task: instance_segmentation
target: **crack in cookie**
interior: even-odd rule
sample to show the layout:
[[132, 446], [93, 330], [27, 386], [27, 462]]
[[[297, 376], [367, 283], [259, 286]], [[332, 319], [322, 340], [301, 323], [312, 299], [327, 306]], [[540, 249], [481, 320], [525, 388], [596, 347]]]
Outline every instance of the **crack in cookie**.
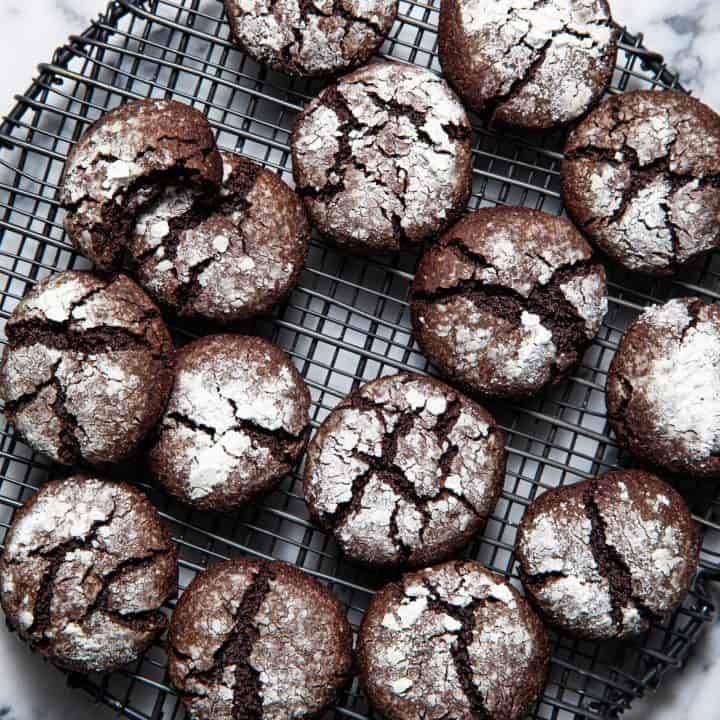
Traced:
[[[435, 594], [434, 586], [426, 577], [423, 583], [428, 591], [428, 607], [437, 612], [441, 612], [456, 620], [461, 625], [458, 629], [455, 643], [451, 646], [450, 651], [463, 692], [468, 702], [471, 714], [481, 720], [492, 720], [492, 716], [485, 705], [485, 700], [482, 693], [473, 680], [472, 673], [472, 661], [469, 650], [472, 644], [473, 634], [476, 628], [476, 611], [494, 601], [492, 597], [475, 598], [468, 604], [462, 607], [455, 606], [449, 602], [440, 600]], [[446, 623], [446, 627], [454, 628], [453, 623]]]
[[504, 436], [485, 409], [436, 380], [409, 374], [400, 374], [369, 383], [341, 402], [329, 415], [310, 444], [304, 477], [305, 499], [312, 514], [322, 526], [332, 531], [348, 558], [373, 565], [424, 564], [448, 557], [482, 529], [500, 493], [504, 462]]
[[38, 283], [13, 311], [6, 328], [8, 343], [0, 368], [0, 393], [4, 399], [6, 416], [31, 447], [66, 465], [81, 463], [99, 465], [120, 461], [138, 450], [145, 436], [160, 416], [170, 391], [174, 354], [171, 339], [157, 309], [140, 289], [125, 276], [105, 277], [78, 271], [66, 271]]
[[462, 106], [441, 78], [417, 67], [382, 61], [344, 77], [309, 103], [296, 121], [291, 140], [295, 181], [310, 216], [322, 234], [342, 245], [362, 253], [390, 253], [399, 251], [402, 245], [419, 243], [451, 222], [465, 206], [469, 197], [472, 168], [470, 126]]
[[[188, 683], [209, 686], [226, 684], [230, 674], [230, 684], [229, 689], [232, 693], [232, 720], [262, 717], [262, 699], [259, 672], [251, 666], [249, 660], [255, 643], [259, 636], [259, 631], [255, 623], [255, 619], [265, 598], [270, 590], [270, 581], [275, 579], [275, 574], [269, 564], [259, 567], [244, 591], [235, 611], [232, 615], [232, 626], [225, 639], [212, 654], [212, 664], [209, 668], [200, 670], [190, 669], [183, 679], [183, 685]], [[182, 699], [192, 705], [192, 696], [203, 697], [201, 692], [181, 689]], [[192, 660], [192, 655], [183, 656], [171, 645], [169, 650], [182, 660]]]
[[644, 608], [642, 603], [632, 596], [632, 574], [627, 564], [617, 550], [607, 542], [606, 523], [599, 511], [595, 498], [598, 483], [591, 483], [584, 494], [583, 499], [586, 514], [591, 524], [590, 547], [597, 566], [599, 575], [607, 580], [611, 608], [611, 617], [620, 635], [624, 629], [625, 615], [635, 620], [635, 610], [644, 621], [650, 622], [653, 618], [652, 613]]
[[[161, 321], [161, 316], [156, 307], [152, 306], [137, 320], [145, 324], [136, 328], [121, 327], [111, 324], [101, 324], [87, 328], [80, 326], [70, 317], [62, 322], [55, 322], [45, 319], [32, 318], [15, 322], [8, 329], [8, 340], [13, 348], [25, 347], [40, 344], [48, 348], [63, 351], [72, 351], [85, 354], [95, 354], [109, 351], [118, 352], [142, 348], [148, 351], [151, 356], [167, 365], [170, 365], [169, 359], [152, 336], [153, 330], [152, 321]], [[78, 309], [76, 304], [71, 310], [72, 314]], [[104, 292], [110, 287], [109, 283], [103, 288]]]
[[472, 391], [493, 397], [516, 399], [527, 397], [548, 383], [561, 381], [575, 366], [600, 327], [607, 309], [607, 290], [603, 266], [593, 261], [590, 247], [567, 221], [526, 209], [495, 208], [470, 213], [433, 244], [421, 258], [411, 290], [411, 309], [414, 333], [425, 354], [445, 374]]
[[[654, 275], [672, 275], [684, 265], [720, 245], [720, 234], [716, 220], [720, 211], [720, 117], [705, 105], [680, 93], [656, 93], [637, 91], [611, 98], [590, 114], [568, 137], [561, 169], [561, 186], [564, 203], [573, 219], [604, 252], [628, 269]], [[704, 138], [702, 151], [697, 148], [697, 136]]]
[[669, 486], [651, 474], [633, 470], [619, 470], [595, 479], [547, 491], [529, 506], [520, 525], [516, 550], [521, 580], [536, 606], [548, 622], [578, 637], [597, 639], [625, 637], [647, 630], [652, 622], [664, 618], [680, 606], [688, 591], [697, 567], [699, 548], [697, 534], [688, 509], [681, 497]]
[[177, 560], [175, 546], [153, 507], [142, 493], [124, 484], [76, 475], [68, 479], [49, 482], [19, 510], [8, 533], [0, 567], [0, 599], [9, 624], [26, 642], [60, 667], [80, 672], [107, 671], [136, 659], [166, 627], [166, 618], [159, 608], [177, 592]]

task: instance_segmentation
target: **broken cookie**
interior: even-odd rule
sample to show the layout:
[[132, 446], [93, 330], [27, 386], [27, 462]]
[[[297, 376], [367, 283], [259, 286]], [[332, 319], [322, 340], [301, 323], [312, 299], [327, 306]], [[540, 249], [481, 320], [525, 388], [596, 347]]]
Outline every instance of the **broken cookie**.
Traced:
[[458, 99], [440, 77], [419, 67], [392, 62], [381, 62], [370, 65], [340, 79], [308, 104], [295, 123], [291, 140], [295, 181], [311, 219], [321, 233], [340, 245], [364, 254], [398, 252], [403, 245], [420, 243], [452, 222], [465, 207], [469, 197], [472, 173], [470, 126], [464, 110]]
[[292, 75], [304, 77], [333, 75], [364, 64], [379, 47], [392, 26], [398, 7], [398, 0], [315, 0], [311, 1], [291, 0], [223, 0], [234, 39], [254, 59]]
[[450, 717], [459, 720], [517, 720], [525, 715], [538, 700], [544, 687], [549, 657], [549, 643], [543, 625], [525, 600], [504, 578], [489, 571], [477, 562], [457, 560], [402, 576], [399, 582], [389, 584], [374, 595], [359, 631], [357, 655], [361, 681], [372, 704], [382, 716], [390, 720], [439, 720]]
[[440, 10], [439, 33], [439, 59], [449, 82], [468, 106], [477, 113], [487, 113], [503, 125], [526, 130], [545, 130], [569, 123], [586, 113], [602, 96], [610, 82], [615, 64], [619, 31], [613, 23], [607, 0], [451, 0], [443, 0]]
[[157, 439], [149, 455], [151, 471], [167, 492], [184, 502], [199, 508], [220, 511], [234, 510], [250, 500], [271, 490], [293, 467], [305, 449], [310, 430], [309, 409], [310, 397], [305, 383], [288, 356], [275, 346], [262, 338], [228, 334], [204, 337], [178, 350], [174, 388], [157, 432]]
[[138, 451], [143, 440], [161, 416], [172, 386], [174, 350], [170, 336], [157, 308], [139, 287], [125, 276], [106, 277], [79, 271], [65, 271], [39, 282], [14, 309], [6, 326], [7, 344], [0, 367], [0, 395], [5, 402], [4, 411], [8, 420], [30, 447], [65, 465], [83, 464], [102, 465], [123, 460]]
[[601, 325], [607, 310], [607, 291], [604, 267], [593, 260], [591, 248], [568, 221], [526, 208], [497, 207], [469, 213], [425, 252], [418, 266], [412, 288], [411, 312], [415, 337], [426, 355], [449, 379], [481, 395], [495, 398], [522, 399], [537, 393], [544, 385], [561, 381], [579, 361]]
[[189, 184], [166, 185], [159, 196], [138, 216], [134, 236], [129, 246], [129, 261], [133, 274], [144, 288], [162, 305], [177, 315], [223, 323], [237, 322], [267, 312], [290, 293], [302, 270], [309, 243], [310, 230], [301, 200], [277, 175], [236, 154], [221, 153], [225, 175], [218, 195], [209, 199], [201, 189]]
[[607, 384], [608, 420], [620, 444], [645, 462], [675, 473], [703, 478], [720, 478], [720, 307], [695, 298], [683, 298], [646, 309], [627, 329], [610, 366]]
[[313, 578], [285, 563], [242, 558], [217, 564], [195, 578], [183, 594], [172, 617], [168, 646], [168, 673], [190, 714], [198, 720], [313, 718], [319, 717], [336, 699], [338, 692], [351, 680], [352, 652], [352, 632], [344, 609], [333, 595]]
[[210, 125], [202, 113], [182, 103], [163, 100], [143, 100], [128, 103], [105, 114], [90, 126], [68, 154], [60, 198], [66, 212], [64, 226], [74, 245], [101, 270], [118, 269], [123, 259], [138, 216], [168, 187], [182, 185], [202, 193], [214, 194], [222, 178], [222, 163]]
[[699, 547], [696, 529], [684, 500], [668, 485], [652, 474], [635, 470], [619, 470], [595, 479], [546, 491], [528, 507], [520, 524], [516, 553], [524, 586], [542, 615], [549, 623], [578, 637], [593, 639], [605, 639], [623, 637], [646, 631], [654, 620], [662, 620], [680, 606], [688, 592], [697, 568]]
[[0, 600], [9, 626], [34, 649], [60, 667], [77, 672], [105, 672], [136, 660], [166, 628], [167, 620], [160, 607], [177, 594], [178, 571], [175, 545], [153, 506], [142, 493], [126, 484], [76, 475], [67, 479], [50, 481], [17, 512], [7, 533], [0, 568]]
[[340, 403], [324, 421], [309, 448], [304, 478], [305, 498], [311, 513], [321, 525], [332, 531], [345, 554], [350, 558], [371, 565], [424, 565], [449, 557], [482, 530], [498, 499], [504, 474], [504, 436], [487, 410], [437, 380], [405, 373], [369, 382]]
[[680, 92], [635, 91], [614, 96], [600, 105], [568, 137], [561, 173], [562, 200], [574, 221], [603, 252], [628, 269], [653, 275], [671, 275], [687, 263], [720, 245], [720, 116], [699, 101]]

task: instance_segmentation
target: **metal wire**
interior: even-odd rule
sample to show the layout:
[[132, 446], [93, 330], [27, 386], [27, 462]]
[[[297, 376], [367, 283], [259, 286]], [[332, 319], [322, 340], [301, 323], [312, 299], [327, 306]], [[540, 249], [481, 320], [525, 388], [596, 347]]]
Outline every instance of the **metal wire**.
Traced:
[[[0, 127], [0, 324], [35, 281], [63, 268], [88, 266], [71, 248], [63, 233], [58, 191], [65, 156], [90, 121], [131, 97], [167, 97], [190, 103], [208, 115], [222, 147], [251, 157], [292, 182], [288, 137], [298, 109], [322, 86], [317, 82], [294, 80], [261, 67], [234, 48], [219, 0], [116, 0], [88, 29], [55, 53]], [[526, 505], [543, 489], [603, 472], [623, 462], [606, 423], [604, 397], [605, 374], [623, 329], [644, 305], [685, 293], [720, 299], [720, 258], [713, 256], [671, 280], [638, 279], [610, 269], [611, 309], [601, 332], [572, 378], [524, 405], [491, 407], [507, 432], [509, 452], [504, 492], [483, 535], [466, 552], [517, 583], [513, 555], [516, 528]], [[312, 420], [316, 427], [340, 399], [359, 383], [404, 369], [432, 372], [413, 341], [406, 298], [417, 256], [408, 252], [389, 262], [352, 258], [314, 239], [305, 272], [291, 299], [270, 318], [243, 330], [261, 333], [287, 350], [305, 377], [313, 397]], [[532, 717], [553, 720], [616, 718], [670, 669], [680, 666], [701, 629], [715, 612], [705, 582], [720, 577], [720, 527], [714, 522], [717, 503], [711, 490], [688, 483], [681, 489], [690, 500], [703, 537], [701, 571], [681, 611], [634, 642], [597, 644], [553, 634], [553, 658], [548, 686]], [[356, 629], [373, 591], [386, 580], [343, 562], [332, 539], [309, 522], [297, 473], [261, 502], [227, 518], [199, 513], [170, 501], [138, 475], [138, 480], [161, 510], [179, 546], [182, 587], [212, 561], [245, 553], [290, 561], [327, 583], [347, 606], [350, 621]], [[476, 121], [474, 139], [474, 184], [471, 208], [511, 203], [559, 214], [560, 134], [539, 140], [501, 135]], [[131, 668], [105, 677], [72, 676], [71, 681], [122, 715], [137, 719], [182, 718], [184, 710], [168, 684], [163, 648], [159, 643]], [[0, 433], [0, 535], [10, 524], [13, 514], [54, 469], [21, 443], [4, 421]], [[400, 15], [381, 50], [384, 55], [440, 71], [435, 48], [439, 1], [400, 0]], [[611, 92], [637, 88], [683, 90], [660, 56], [645, 49], [640, 37], [624, 32]], [[339, 703], [334, 715], [362, 720], [371, 712], [356, 682]], [[178, 344], [193, 336], [186, 327], [175, 327]]]

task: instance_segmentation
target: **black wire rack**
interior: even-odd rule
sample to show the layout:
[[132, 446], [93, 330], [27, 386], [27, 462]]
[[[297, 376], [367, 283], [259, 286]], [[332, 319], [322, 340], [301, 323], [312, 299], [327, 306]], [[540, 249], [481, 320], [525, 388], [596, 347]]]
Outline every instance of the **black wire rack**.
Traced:
[[[257, 160], [292, 183], [289, 135], [296, 113], [322, 86], [317, 82], [294, 80], [260, 66], [238, 50], [229, 39], [227, 23], [219, 0], [115, 0], [82, 35], [74, 37], [39, 69], [39, 75], [0, 127], [0, 322], [3, 326], [14, 306], [34, 282], [54, 272], [88, 264], [72, 250], [63, 232], [58, 187], [66, 154], [88, 124], [105, 111], [131, 98], [166, 97], [192, 104], [206, 114], [216, 130], [219, 146]], [[720, 255], [688, 268], [674, 280], [639, 279], [610, 268], [610, 311], [600, 332], [574, 376], [529, 403], [491, 408], [507, 431], [508, 459], [504, 492], [482, 537], [478, 537], [466, 553], [517, 582], [513, 554], [517, 525], [527, 504], [543, 489], [602, 473], [625, 461], [610, 434], [605, 414], [604, 387], [608, 367], [624, 328], [645, 305], [679, 295], [698, 295], [712, 301], [720, 298]], [[316, 427], [344, 395], [360, 383], [401, 370], [432, 372], [411, 336], [407, 297], [417, 254], [405, 253], [391, 261], [359, 260], [314, 239], [301, 283], [274, 316], [251, 327], [286, 349], [312, 389], [312, 421]], [[616, 718], [671, 668], [681, 666], [697, 636], [715, 612], [706, 582], [720, 577], [720, 525], [715, 523], [718, 503], [711, 488], [684, 484], [703, 537], [701, 568], [689, 598], [674, 617], [630, 643], [591, 643], [553, 634], [552, 668], [544, 695], [531, 717], [552, 720]], [[326, 582], [347, 606], [351, 624], [357, 628], [373, 590], [386, 580], [343, 562], [331, 537], [309, 522], [298, 472], [261, 502], [229, 516], [208, 515], [179, 506], [138, 477], [168, 522], [179, 547], [182, 588], [211, 562], [240, 554], [286, 559]], [[559, 191], [560, 134], [538, 140], [497, 134], [479, 121], [475, 123], [473, 208], [509, 203], [562, 214]], [[181, 703], [168, 684], [164, 649], [160, 642], [131, 667], [107, 676], [73, 676], [69, 679], [121, 715], [141, 720], [185, 717]], [[0, 432], [0, 535], [9, 527], [13, 513], [55, 469], [16, 438], [4, 420]], [[382, 49], [382, 54], [439, 71], [436, 30], [440, 0], [400, 0], [400, 14]], [[624, 31], [611, 92], [642, 88], [682, 90], [675, 74], [666, 68], [661, 57], [643, 48], [642, 37]], [[371, 712], [356, 680], [337, 705], [334, 715], [364, 720]], [[178, 344], [191, 337], [186, 328], [174, 327]]]

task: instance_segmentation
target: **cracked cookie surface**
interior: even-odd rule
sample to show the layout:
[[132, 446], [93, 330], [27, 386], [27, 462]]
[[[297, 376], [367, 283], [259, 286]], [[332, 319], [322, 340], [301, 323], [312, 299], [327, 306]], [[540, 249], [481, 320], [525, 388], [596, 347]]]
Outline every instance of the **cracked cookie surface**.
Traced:
[[387, 585], [374, 595], [360, 629], [357, 652], [360, 677], [371, 702], [387, 720], [438, 720], [449, 717], [459, 720], [516, 720], [524, 715], [539, 698], [544, 686], [549, 656], [548, 638], [541, 622], [524, 599], [504, 578], [487, 570], [478, 562], [457, 560], [402, 576], [399, 582]]
[[441, 6], [439, 26], [439, 56], [443, 70], [449, 81], [470, 108], [478, 113], [490, 112], [495, 120], [504, 125], [526, 130], [544, 130], [568, 123], [581, 116], [599, 100], [610, 82], [614, 68], [619, 34], [613, 24], [607, 0], [452, 0], [444, 0]]
[[293, 75], [302, 77], [334, 75], [364, 64], [380, 46], [391, 27], [397, 13], [398, 0], [223, 0], [234, 38], [242, 48], [256, 60]]
[[190, 713], [200, 720], [315, 718], [336, 701], [337, 693], [349, 682], [352, 663], [352, 632], [343, 608], [336, 598], [318, 582], [294, 567], [283, 563], [243, 558], [217, 564], [195, 578], [183, 594], [172, 618], [168, 641], [169, 675]]
[[66, 271], [39, 282], [15, 308], [6, 326], [7, 344], [0, 367], [0, 393], [5, 403], [4, 414], [28, 445], [64, 465], [82, 464], [101, 465], [120, 461], [137, 452], [146, 435], [161, 416], [172, 385], [174, 350], [170, 336], [157, 308], [139, 287], [125, 276], [103, 276], [81, 271]]
[[606, 390], [609, 422], [620, 444], [645, 462], [674, 473], [720, 479], [720, 307], [695, 298], [683, 298], [646, 309], [627, 329], [610, 366]]
[[561, 169], [561, 183], [563, 200], [573, 220], [608, 256], [628, 269], [653, 275], [672, 275], [683, 265], [720, 245], [720, 116], [697, 100], [679, 92], [634, 91], [616, 96], [602, 103], [568, 137]]
[[629, 636], [647, 630], [653, 620], [662, 620], [680, 606], [688, 592], [697, 568], [699, 547], [696, 529], [686, 503], [676, 491], [654, 475], [636, 470], [622, 470], [609, 473], [599, 478], [547, 491], [528, 507], [520, 525], [516, 553], [524, 586], [545, 619], [557, 627], [582, 638], [605, 639]]
[[221, 153], [224, 168], [223, 183], [217, 196], [210, 199], [199, 189], [188, 185], [166, 186], [159, 197], [138, 217], [134, 236], [130, 245], [130, 266], [139, 282], [158, 302], [178, 315], [224, 323], [241, 321], [266, 312], [290, 293], [302, 270], [308, 247], [310, 228], [300, 199], [277, 175], [236, 154]]
[[204, 337], [178, 350], [174, 388], [157, 432], [157, 439], [149, 455], [151, 470], [166, 490], [183, 502], [205, 509], [229, 511], [270, 490], [292, 469], [305, 448], [310, 432], [309, 409], [310, 397], [305, 383], [288, 356], [270, 342], [258, 337], [228, 334]]
[[346, 556], [369, 565], [423, 565], [447, 558], [482, 530], [500, 495], [504, 473], [504, 436], [488, 411], [443, 383], [429, 378], [404, 373], [367, 383], [340, 403], [326, 419], [310, 445], [304, 478], [305, 498], [309, 509], [320, 524], [332, 531]]
[[458, 99], [442, 79], [424, 69], [392, 62], [380, 62], [351, 73], [326, 89], [308, 104], [295, 123], [291, 140], [295, 181], [311, 219], [321, 233], [340, 245], [361, 253], [395, 253], [404, 245], [420, 243], [450, 223], [464, 208], [469, 198], [472, 170], [470, 127], [464, 110]]
[[108, 671], [137, 659], [165, 629], [167, 622], [160, 606], [176, 595], [178, 578], [176, 549], [155, 508], [140, 491], [125, 484], [75, 474], [67, 479], [50, 481], [18, 511], [6, 536], [0, 567], [0, 600], [9, 625], [32, 647], [60, 667], [77, 672]]
[[482, 210], [468, 214], [428, 249], [420, 260], [412, 287], [411, 310], [415, 337], [426, 355], [443, 374], [467, 388], [488, 397], [518, 399], [533, 395], [548, 383], [559, 381], [577, 364], [601, 325], [607, 309], [607, 291], [604, 267], [593, 261], [591, 248], [569, 222], [553, 216], [522, 208], [503, 207]]
[[87, 129], [68, 155], [61, 192], [61, 201], [66, 213], [63, 225], [74, 245], [101, 270], [119, 269], [134, 229], [137, 216], [168, 186], [181, 184], [205, 193], [215, 192], [222, 178], [222, 163], [209, 123], [202, 113], [182, 103], [160, 100], [143, 100], [128, 103], [103, 115]]

